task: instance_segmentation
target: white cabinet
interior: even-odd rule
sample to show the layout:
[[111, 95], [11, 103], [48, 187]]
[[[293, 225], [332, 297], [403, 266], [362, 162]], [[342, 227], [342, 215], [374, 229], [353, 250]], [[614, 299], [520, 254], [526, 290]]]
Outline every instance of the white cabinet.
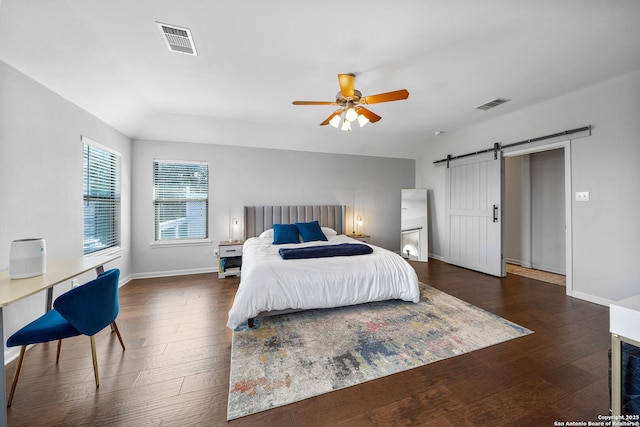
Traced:
[[239, 241], [232, 242], [220, 242], [218, 248], [218, 260], [219, 262], [218, 277], [223, 278], [231, 276], [240, 276], [241, 272], [242, 258], [242, 252], [243, 242]]
[[347, 236], [354, 239], [358, 240], [365, 243], [370, 243], [371, 239], [372, 238], [368, 235], [362, 234], [348, 234]]
[[637, 326], [640, 322], [640, 295], [638, 295], [616, 302], [610, 304], [610, 331], [612, 336], [611, 359], [611, 394], [612, 416], [618, 416], [622, 415], [622, 342], [626, 342], [636, 347], [640, 347], [640, 330]]

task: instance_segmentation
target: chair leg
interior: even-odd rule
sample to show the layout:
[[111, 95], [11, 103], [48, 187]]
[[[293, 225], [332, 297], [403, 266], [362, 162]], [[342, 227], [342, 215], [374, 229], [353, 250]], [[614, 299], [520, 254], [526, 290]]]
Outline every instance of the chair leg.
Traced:
[[116, 334], [123, 349], [123, 351], [126, 350], [125, 347], [123, 340], [120, 334], [119, 330], [115, 321], [111, 324], [112, 329]]
[[57, 364], [58, 364], [61, 351], [61, 347], [62, 339], [58, 340], [57, 350], [56, 363]]
[[15, 391], [22, 364], [24, 359], [25, 353], [27, 347], [28, 346], [25, 345], [21, 346], [21, 347], [19, 359], [14, 376], [14, 377], [9, 397], [7, 405], [7, 408], [11, 406]]
[[94, 336], [90, 336], [92, 355], [93, 360], [94, 374], [96, 385], [96, 387], [99, 387], [99, 379], [98, 368], [96, 352], [95, 338]]

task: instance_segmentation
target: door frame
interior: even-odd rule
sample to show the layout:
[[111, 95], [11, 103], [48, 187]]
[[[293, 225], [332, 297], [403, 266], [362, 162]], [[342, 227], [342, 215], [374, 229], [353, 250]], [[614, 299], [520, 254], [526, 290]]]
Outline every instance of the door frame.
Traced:
[[503, 149], [503, 157], [513, 157], [540, 152], [552, 150], [560, 148], [564, 150], [564, 165], [565, 187], [565, 246], [566, 250], [565, 254], [566, 276], [566, 294], [571, 296], [573, 289], [573, 277], [572, 238], [572, 194], [571, 171], [571, 139], [562, 141], [539, 145], [532, 147], [511, 150], [507, 149]]

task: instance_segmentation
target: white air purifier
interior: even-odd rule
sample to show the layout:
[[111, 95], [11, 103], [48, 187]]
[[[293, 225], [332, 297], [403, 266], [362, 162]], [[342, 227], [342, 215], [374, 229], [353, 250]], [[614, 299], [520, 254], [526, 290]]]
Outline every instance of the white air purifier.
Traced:
[[25, 239], [15, 240], [11, 243], [10, 252], [10, 279], [20, 279], [32, 277], [44, 274], [46, 270], [46, 251], [45, 240], [41, 238]]

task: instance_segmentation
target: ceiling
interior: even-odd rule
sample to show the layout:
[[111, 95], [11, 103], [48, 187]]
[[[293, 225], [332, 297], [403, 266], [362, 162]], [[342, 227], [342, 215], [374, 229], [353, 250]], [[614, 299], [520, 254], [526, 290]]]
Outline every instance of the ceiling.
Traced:
[[[441, 0], [368, 1], [232, 0], [0, 0], [0, 59], [134, 139], [151, 139], [409, 158], [418, 156], [439, 131], [452, 132], [640, 68], [640, 0]], [[372, 105], [368, 108], [383, 118], [379, 122], [347, 132], [319, 124], [335, 110], [335, 106], [292, 106], [294, 100], [333, 101], [338, 88], [338, 73], [355, 73], [357, 87], [365, 96], [405, 88], [410, 92], [409, 100]], [[157, 21], [191, 29], [198, 57], [169, 52], [156, 25]], [[476, 106], [501, 96], [512, 101], [488, 111], [476, 110]]]

